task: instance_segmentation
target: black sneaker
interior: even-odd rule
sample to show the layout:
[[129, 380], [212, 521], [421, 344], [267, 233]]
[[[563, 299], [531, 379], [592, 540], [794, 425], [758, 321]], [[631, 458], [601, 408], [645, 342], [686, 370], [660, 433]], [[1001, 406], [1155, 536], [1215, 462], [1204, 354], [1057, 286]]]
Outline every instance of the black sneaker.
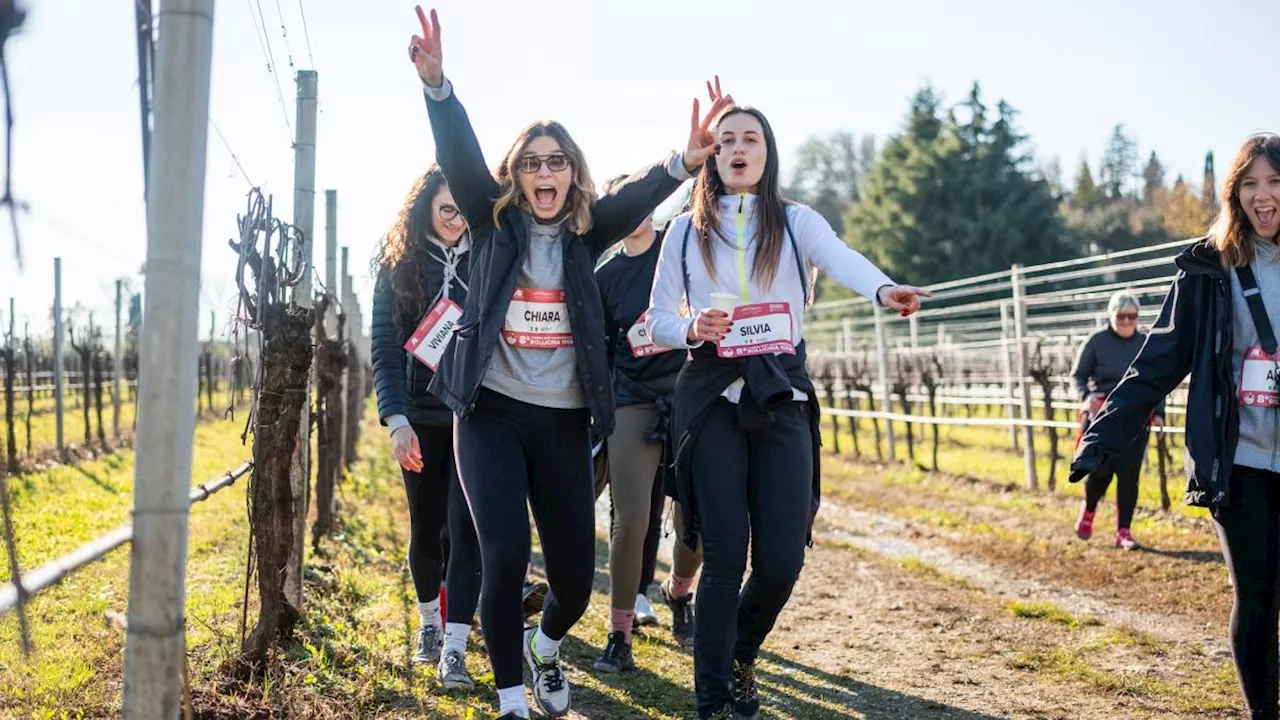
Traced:
[[523, 588], [522, 595], [522, 601], [524, 616], [526, 620], [541, 612], [549, 587], [546, 583], [540, 582], [532, 582], [526, 581]]
[[686, 647], [692, 646], [696, 633], [696, 623], [693, 603], [694, 597], [693, 593], [689, 593], [682, 597], [676, 598], [670, 594], [667, 583], [663, 583], [660, 587], [662, 598], [671, 611], [672, 615], [672, 634], [679, 645]]
[[732, 694], [734, 701], [734, 720], [757, 720], [759, 716], [760, 705], [755, 677], [755, 671], [754, 662], [746, 663], [734, 659]]
[[708, 720], [735, 720], [734, 707], [732, 703], [727, 703], [709, 716]]
[[634, 669], [635, 665], [630, 643], [626, 640], [623, 632], [617, 631], [609, 634], [606, 647], [601, 655], [594, 663], [594, 669], [600, 672], [609, 673], [615, 673], [627, 670]]

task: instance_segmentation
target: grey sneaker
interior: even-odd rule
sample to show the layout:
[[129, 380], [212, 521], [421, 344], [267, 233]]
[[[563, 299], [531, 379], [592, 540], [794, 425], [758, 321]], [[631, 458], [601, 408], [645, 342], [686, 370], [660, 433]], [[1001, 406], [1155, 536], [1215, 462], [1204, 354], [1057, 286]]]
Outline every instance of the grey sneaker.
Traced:
[[659, 621], [647, 597], [643, 594], [637, 594], [634, 610], [633, 628], [638, 628], [648, 626], [657, 625]]
[[436, 664], [440, 659], [442, 644], [441, 630], [433, 625], [419, 628], [417, 636], [417, 649], [411, 660], [412, 664]]
[[570, 708], [570, 690], [561, 668], [558, 657], [547, 660], [540, 659], [533, 651], [533, 642], [537, 631], [536, 627], [526, 631], [524, 642], [524, 657], [533, 677], [533, 696], [538, 708], [545, 714], [551, 717], [558, 717], [566, 715]]
[[760, 705], [755, 676], [755, 668], [754, 663], [744, 663], [734, 659], [732, 694], [734, 701], [734, 720], [758, 720], [760, 713]]
[[593, 666], [596, 671], [608, 673], [616, 673], [626, 670], [634, 669], [635, 665], [632, 652], [631, 645], [625, 638], [624, 632], [611, 632], [607, 639], [607, 644], [602, 654], [595, 662]]
[[473, 680], [467, 671], [464, 654], [455, 650], [445, 652], [438, 665], [439, 677], [445, 690], [463, 689], [472, 691], [475, 686]]

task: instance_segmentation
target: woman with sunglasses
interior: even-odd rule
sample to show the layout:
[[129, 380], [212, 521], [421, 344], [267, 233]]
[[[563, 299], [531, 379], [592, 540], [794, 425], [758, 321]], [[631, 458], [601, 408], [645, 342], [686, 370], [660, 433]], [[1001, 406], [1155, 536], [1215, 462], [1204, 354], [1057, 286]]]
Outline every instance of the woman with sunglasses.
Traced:
[[[1082, 402], [1080, 413], [1081, 428], [1087, 428], [1103, 407], [1108, 395], [1120, 382], [1146, 341], [1146, 334], [1138, 331], [1140, 303], [1134, 295], [1124, 290], [1114, 294], [1108, 303], [1109, 325], [1091, 336], [1081, 347], [1072, 374]], [[1139, 545], [1130, 530], [1139, 492], [1139, 478], [1150, 435], [1145, 431], [1128, 446], [1107, 466], [1090, 475], [1085, 485], [1085, 499], [1075, 527], [1077, 536], [1084, 541], [1090, 538], [1098, 504], [1105, 495], [1113, 477], [1117, 480], [1116, 502], [1117, 516], [1116, 546], [1126, 550], [1138, 549]], [[1164, 425], [1164, 405], [1162, 401], [1151, 418], [1151, 425], [1158, 428]]]
[[[559, 661], [559, 645], [588, 606], [595, 569], [594, 491], [589, 426], [593, 421], [605, 438], [614, 428], [614, 397], [604, 341], [604, 319], [593, 269], [601, 253], [635, 228], [715, 151], [706, 126], [724, 103], [715, 103], [704, 121], [695, 99], [687, 148], [639, 172], [598, 200], [582, 151], [560, 123], [536, 121], [520, 133], [491, 176], [464, 108], [443, 72], [440, 27], [434, 10], [429, 19], [417, 8], [423, 36], [414, 36], [408, 51], [423, 84], [438, 159], [472, 233], [474, 248], [470, 290], [455, 340], [445, 354], [429, 389], [456, 413], [454, 440], [462, 484], [476, 525], [483, 561], [481, 619], [504, 719], [529, 717], [521, 675], [521, 655], [532, 672], [534, 701], [547, 716], [562, 716], [570, 710], [570, 690]], [[526, 502], [533, 508], [550, 588], [538, 627], [522, 634], [520, 591], [531, 544]]]
[[[410, 517], [408, 562], [418, 601], [420, 622], [413, 663], [438, 663], [439, 677], [446, 689], [475, 687], [465, 665], [465, 649], [481, 587], [481, 562], [474, 527], [459, 484], [452, 443], [453, 413], [427, 390], [444, 347], [450, 342], [455, 317], [467, 294], [470, 253], [468, 229], [440, 169], [434, 165], [413, 185], [395, 222], [381, 244], [374, 264], [376, 273], [371, 334], [371, 355], [380, 420], [391, 432], [392, 450], [402, 470]], [[439, 596], [443, 572], [449, 592], [447, 624], [441, 619]]]

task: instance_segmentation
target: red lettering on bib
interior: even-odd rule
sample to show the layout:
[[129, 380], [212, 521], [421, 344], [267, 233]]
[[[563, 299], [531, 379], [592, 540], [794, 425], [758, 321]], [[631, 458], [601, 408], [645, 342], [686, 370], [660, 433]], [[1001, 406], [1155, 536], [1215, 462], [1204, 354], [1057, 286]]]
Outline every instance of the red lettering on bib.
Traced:
[[572, 346], [573, 342], [565, 292], [561, 290], [554, 290], [530, 288], [516, 288], [506, 314], [502, 335], [505, 341], [514, 347], [551, 349]]
[[729, 332], [718, 346], [718, 355], [722, 358], [733, 358], [767, 354], [796, 354], [792, 333], [794, 324], [788, 302], [766, 302], [735, 307]]
[[462, 307], [447, 297], [443, 297], [424, 318], [403, 347], [434, 372], [457, 329], [459, 320], [463, 313]]
[[632, 350], [633, 357], [641, 358], [670, 351], [672, 349], [655, 345], [650, 339], [645, 324], [647, 309], [639, 317], [627, 333], [627, 340]]
[[1280, 406], [1280, 388], [1277, 379], [1280, 374], [1276, 359], [1269, 355], [1259, 346], [1252, 346], [1245, 352], [1238, 383], [1240, 404], [1244, 406], [1275, 407]]

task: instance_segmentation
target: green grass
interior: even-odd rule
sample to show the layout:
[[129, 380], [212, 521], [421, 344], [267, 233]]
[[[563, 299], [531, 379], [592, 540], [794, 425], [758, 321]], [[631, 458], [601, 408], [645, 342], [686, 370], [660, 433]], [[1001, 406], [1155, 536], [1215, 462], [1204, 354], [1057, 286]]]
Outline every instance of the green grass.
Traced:
[[1078, 617], [1071, 614], [1051, 602], [1032, 602], [1010, 601], [1007, 606], [1010, 612], [1017, 617], [1029, 619], [1040, 619], [1061, 624], [1073, 629], [1086, 626], [1098, 626], [1102, 624], [1098, 619], [1089, 617]]
[[[122, 664], [123, 632], [105, 621], [105, 612], [127, 613], [127, 545], [37, 596], [27, 607], [35, 653], [26, 659], [20, 649], [17, 617], [11, 612], [0, 618], [0, 712], [19, 709], [40, 718], [47, 712], [81, 709], [90, 715], [118, 713], [119, 673]], [[61, 466], [11, 479], [15, 533], [21, 565], [26, 570], [66, 552], [128, 520], [132, 499], [134, 452], [125, 451], [73, 466]], [[245, 542], [243, 481], [192, 508], [187, 583], [188, 642], [196, 646], [211, 640], [210, 627], [224, 626], [233, 616], [238, 618], [239, 586], [227, 580], [243, 573]], [[194, 436], [193, 481], [205, 482], [249, 458], [249, 449], [240, 445], [236, 424], [222, 421], [199, 425]], [[0, 570], [0, 582], [10, 579], [7, 563]]]

